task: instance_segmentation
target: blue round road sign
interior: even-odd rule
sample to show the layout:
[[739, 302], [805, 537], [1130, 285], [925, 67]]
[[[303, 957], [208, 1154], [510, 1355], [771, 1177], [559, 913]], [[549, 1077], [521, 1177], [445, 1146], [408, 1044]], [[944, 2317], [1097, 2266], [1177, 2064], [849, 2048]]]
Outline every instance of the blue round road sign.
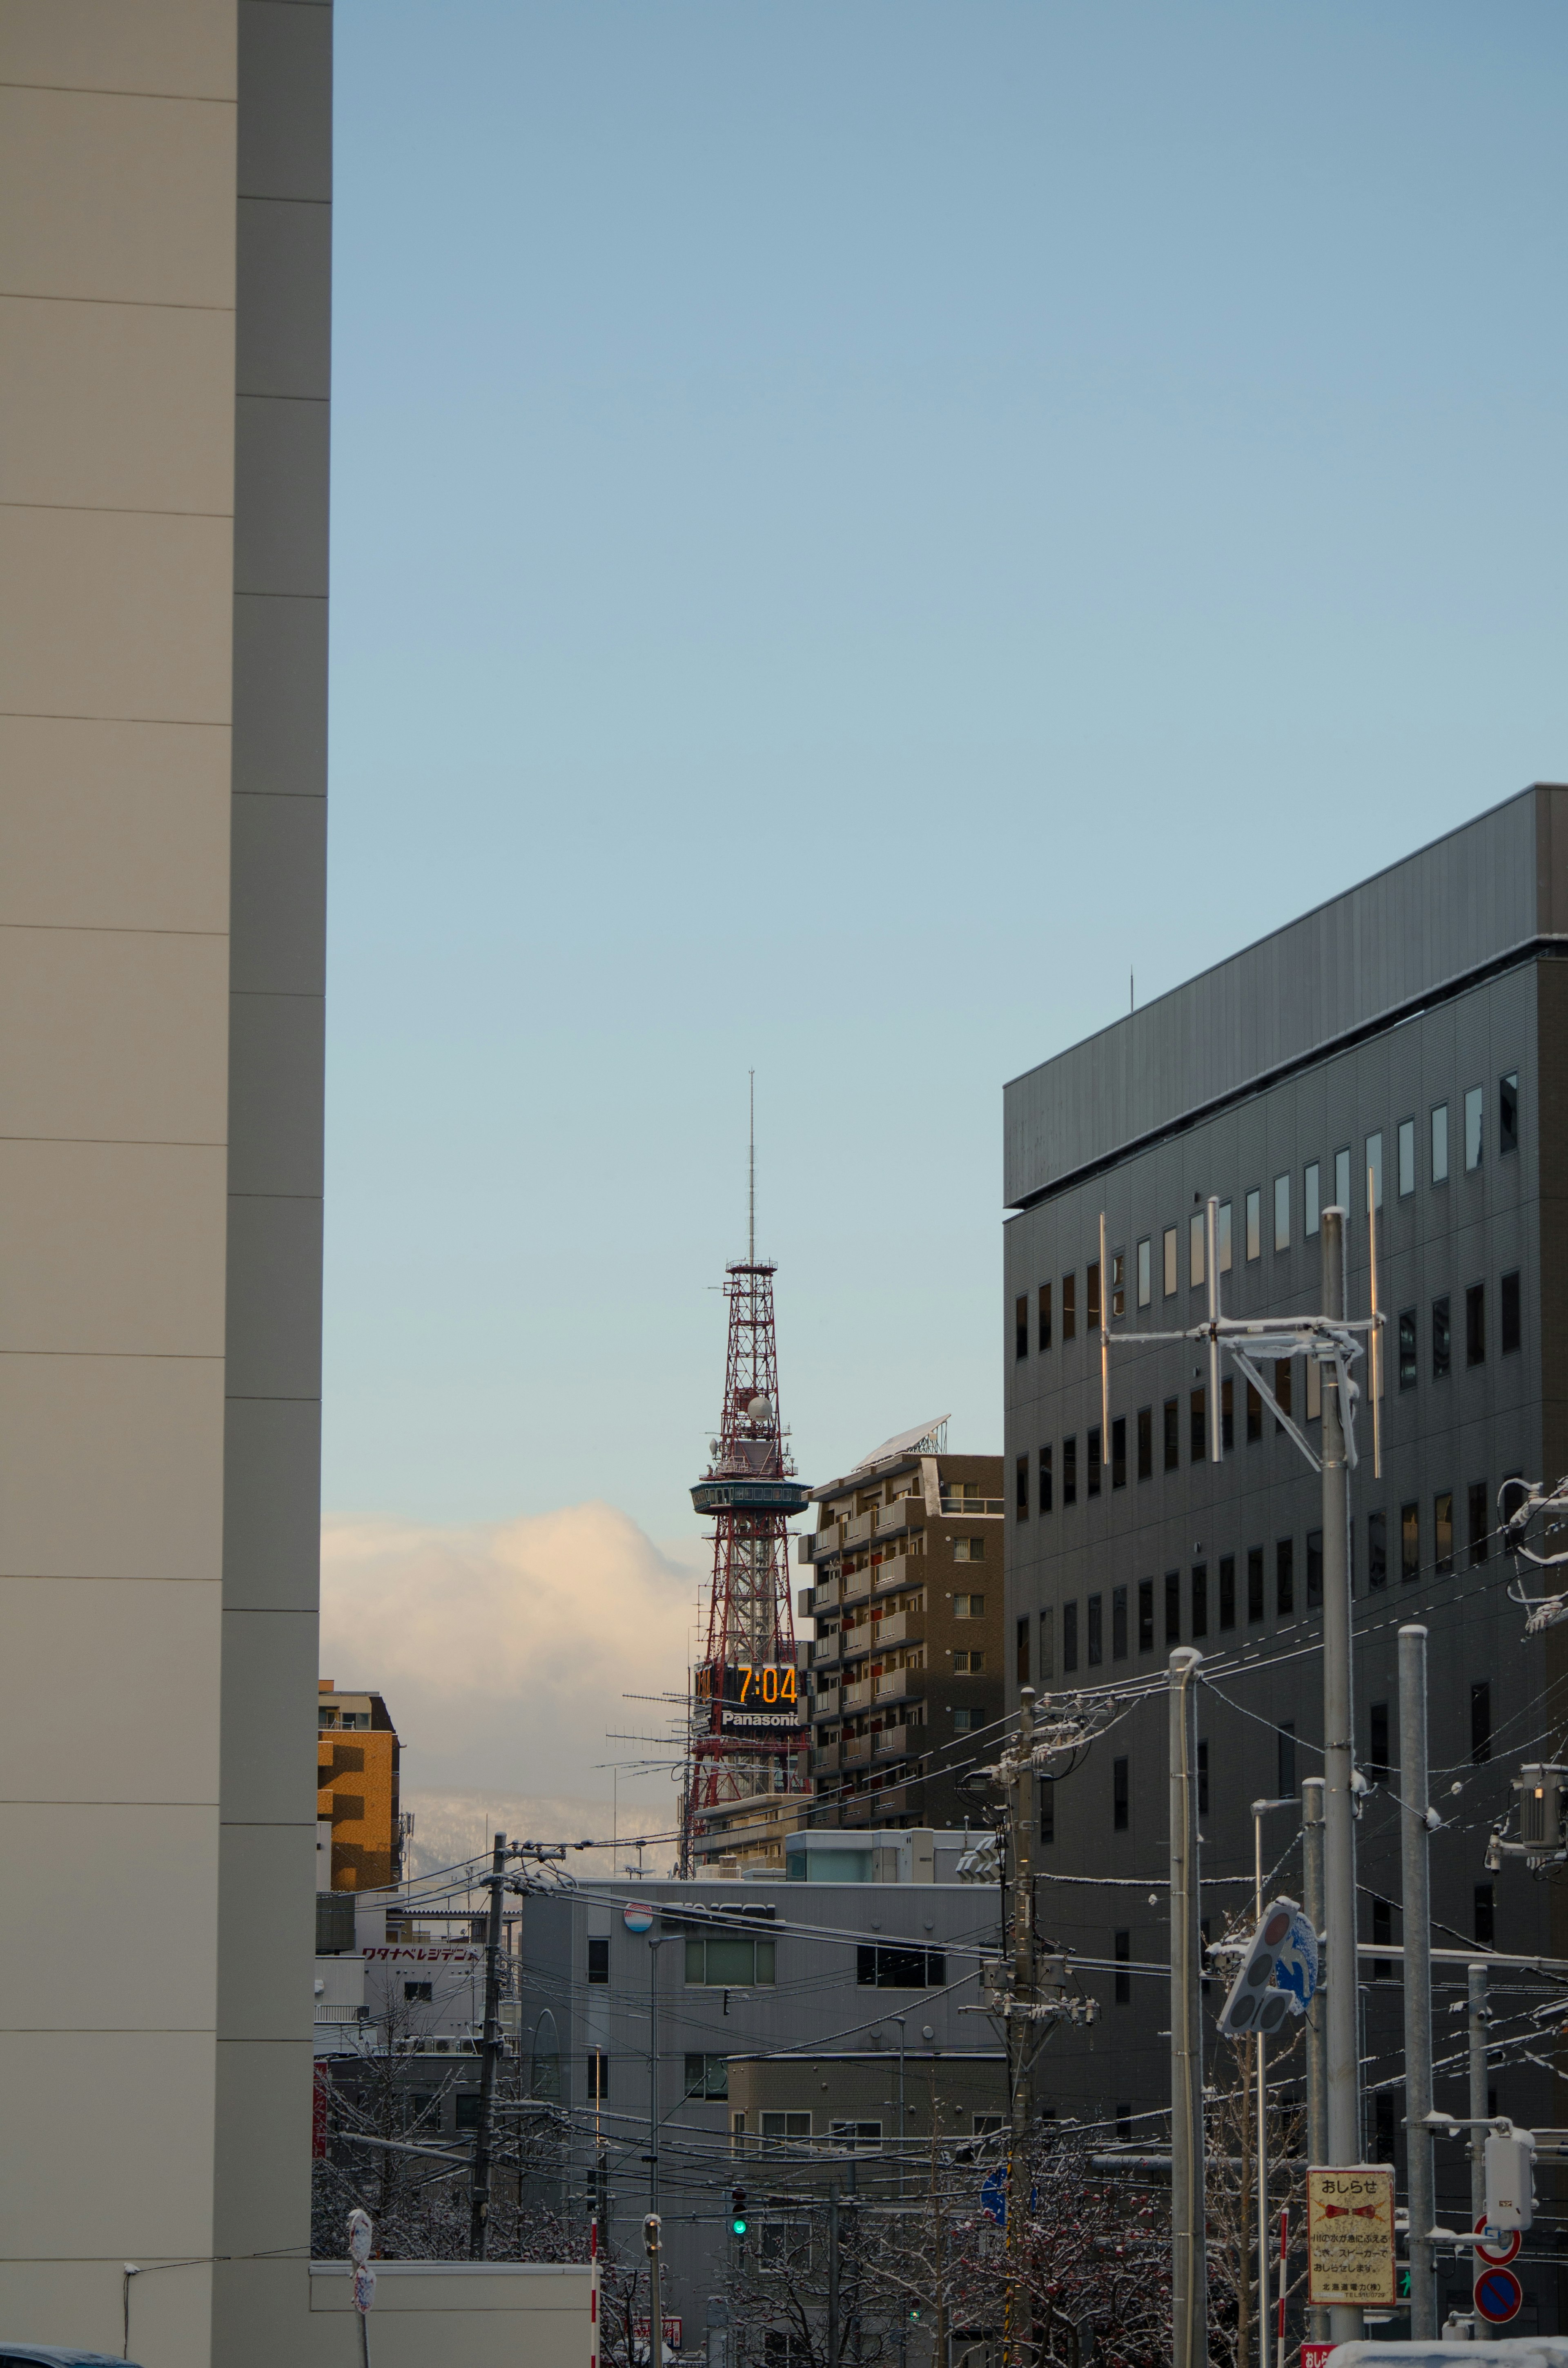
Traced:
[[1475, 2280], [1473, 2296], [1476, 2311], [1490, 2324], [1504, 2324], [1517, 2315], [1522, 2305], [1522, 2287], [1514, 2271], [1505, 2266], [1484, 2269]]

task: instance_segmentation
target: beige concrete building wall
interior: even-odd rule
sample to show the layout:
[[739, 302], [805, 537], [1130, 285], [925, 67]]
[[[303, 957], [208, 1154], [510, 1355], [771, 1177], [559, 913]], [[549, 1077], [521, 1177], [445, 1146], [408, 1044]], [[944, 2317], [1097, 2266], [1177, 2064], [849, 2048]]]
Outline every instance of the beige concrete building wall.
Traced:
[[236, 63], [233, 0], [11, 0], [0, 12], [0, 1840], [14, 1921], [51, 1939], [0, 1998], [0, 2332], [119, 2351], [121, 2264], [181, 2260], [196, 2266], [146, 2276], [142, 2327], [159, 2363], [192, 2368], [209, 2358], [218, 1974], [230, 890]]

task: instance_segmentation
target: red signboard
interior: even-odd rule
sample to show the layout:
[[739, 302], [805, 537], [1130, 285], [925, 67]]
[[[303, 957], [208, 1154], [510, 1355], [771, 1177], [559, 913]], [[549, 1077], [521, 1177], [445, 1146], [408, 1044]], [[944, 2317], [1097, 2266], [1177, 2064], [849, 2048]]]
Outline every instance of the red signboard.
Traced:
[[1333, 2342], [1305, 2340], [1301, 2347], [1301, 2368], [1324, 2368], [1329, 2356], [1335, 2347]]
[[[662, 2340], [665, 2350], [678, 2351], [681, 2346], [683, 2320], [680, 2316], [665, 2315], [662, 2318]], [[651, 2321], [647, 2317], [633, 2319], [633, 2341], [645, 2347], [651, 2347]]]
[[332, 2078], [324, 2061], [318, 2061], [315, 2066], [312, 2107], [312, 2157], [324, 2158], [327, 2156], [328, 2104]]

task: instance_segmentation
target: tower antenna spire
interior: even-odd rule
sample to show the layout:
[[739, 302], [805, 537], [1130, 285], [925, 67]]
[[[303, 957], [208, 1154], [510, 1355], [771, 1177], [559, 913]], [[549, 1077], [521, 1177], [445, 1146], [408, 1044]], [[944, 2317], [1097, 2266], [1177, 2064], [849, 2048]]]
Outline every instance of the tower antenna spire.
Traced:
[[756, 1265], [755, 1228], [756, 1199], [755, 1119], [755, 1069], [748, 1071], [749, 1091], [748, 1191], [748, 1264]]

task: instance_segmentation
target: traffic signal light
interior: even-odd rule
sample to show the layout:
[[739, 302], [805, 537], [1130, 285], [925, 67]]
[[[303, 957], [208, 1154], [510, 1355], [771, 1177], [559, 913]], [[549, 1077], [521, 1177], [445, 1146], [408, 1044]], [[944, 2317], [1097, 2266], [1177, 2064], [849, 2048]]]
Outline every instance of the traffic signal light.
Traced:
[[745, 2204], [745, 2189], [737, 2185], [732, 2191], [731, 2231], [735, 2237], [744, 2239], [747, 2232], [747, 2221]]

